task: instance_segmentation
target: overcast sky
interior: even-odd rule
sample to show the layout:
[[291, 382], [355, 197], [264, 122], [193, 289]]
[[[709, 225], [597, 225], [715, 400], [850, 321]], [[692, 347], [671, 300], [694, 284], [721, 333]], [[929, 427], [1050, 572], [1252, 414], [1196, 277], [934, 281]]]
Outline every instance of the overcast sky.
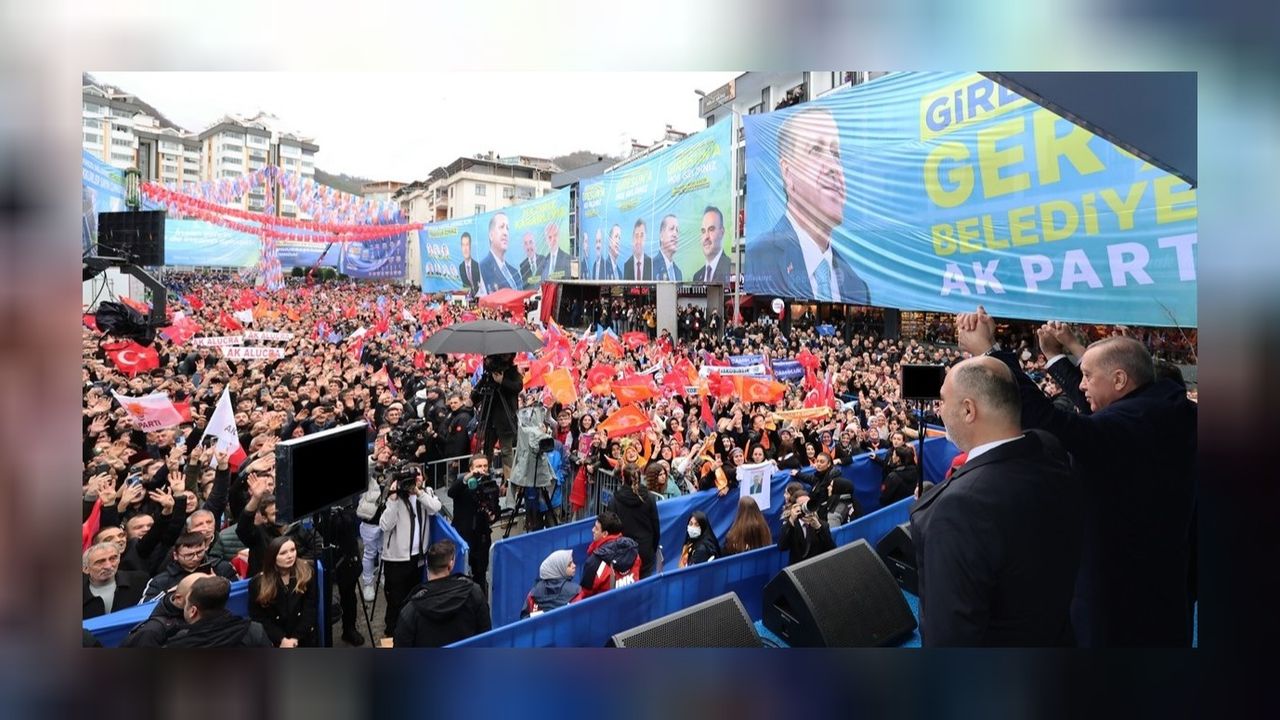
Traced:
[[316, 165], [327, 172], [403, 181], [422, 179], [434, 168], [460, 157], [493, 150], [501, 155], [521, 154], [548, 157], [585, 149], [604, 154], [620, 154], [632, 137], [644, 144], [660, 139], [666, 125], [691, 133], [704, 128], [694, 89], [710, 92], [741, 73], [731, 72], [612, 73], [536, 72], [349, 73], [139, 72], [89, 72], [96, 78], [138, 96], [187, 130], [202, 131], [227, 112], [250, 116], [261, 109], [279, 117], [283, 127], [314, 138], [319, 146]]

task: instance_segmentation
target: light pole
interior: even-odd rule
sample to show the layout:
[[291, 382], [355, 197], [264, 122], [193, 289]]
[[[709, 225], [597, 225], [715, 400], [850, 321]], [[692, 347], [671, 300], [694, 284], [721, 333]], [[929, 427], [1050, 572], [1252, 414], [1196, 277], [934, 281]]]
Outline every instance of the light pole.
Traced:
[[[737, 213], [732, 213], [731, 221], [733, 226], [734, 236], [734, 305], [733, 320], [736, 326], [740, 321], [741, 291], [743, 277], [742, 270], [742, 239], [738, 233]], [[742, 170], [737, 167], [737, 129], [741, 122], [741, 113], [731, 106], [729, 110], [733, 119], [731, 130], [731, 139], [734, 174], [732, 181], [732, 193], [735, 200], [734, 205], [736, 210], [737, 201], [738, 171]], [[705, 92], [694, 88], [695, 95], [705, 100], [707, 96]]]

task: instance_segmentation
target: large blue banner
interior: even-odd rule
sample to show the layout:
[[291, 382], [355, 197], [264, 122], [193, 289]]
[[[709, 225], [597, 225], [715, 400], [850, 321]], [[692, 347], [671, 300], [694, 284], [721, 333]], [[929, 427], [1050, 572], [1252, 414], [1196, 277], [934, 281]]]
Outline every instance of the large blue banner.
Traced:
[[422, 288], [424, 292], [464, 291], [473, 296], [482, 296], [501, 289], [537, 289], [544, 280], [561, 280], [570, 277], [569, 208], [569, 192], [567, 188], [549, 193], [535, 200], [477, 215], [429, 224], [417, 232], [422, 266]]
[[[88, 151], [82, 149], [82, 253], [88, 253], [97, 241], [98, 223], [98, 213], [107, 212], [121, 212], [126, 210], [124, 176], [123, 171], [107, 163]], [[152, 202], [143, 197], [142, 202], [142, 210], [152, 210], [158, 207]]]
[[356, 243], [343, 243], [338, 266], [339, 271], [353, 278], [368, 279], [398, 279], [404, 277], [407, 265], [407, 233], [393, 237]]
[[339, 268], [339, 259], [342, 251], [340, 243], [321, 243], [281, 240], [277, 244], [277, 256], [282, 268], [302, 267], [308, 269], [317, 266]]
[[747, 189], [744, 288], [752, 293], [920, 310], [971, 311], [980, 302], [994, 316], [1083, 322], [1196, 326], [1197, 199], [1195, 190], [1182, 181], [976, 73], [909, 73], [894, 74], [786, 110], [745, 117]]
[[726, 222], [733, 223], [732, 123], [717, 124], [651, 156], [613, 172], [580, 183], [578, 198], [578, 222], [584, 266], [582, 278], [600, 280], [649, 280], [727, 284], [733, 275], [728, 251], [733, 237], [725, 238]]
[[225, 228], [200, 220], [170, 218], [165, 221], [165, 265], [216, 267], [254, 267], [259, 263], [261, 252], [261, 241], [259, 236]]

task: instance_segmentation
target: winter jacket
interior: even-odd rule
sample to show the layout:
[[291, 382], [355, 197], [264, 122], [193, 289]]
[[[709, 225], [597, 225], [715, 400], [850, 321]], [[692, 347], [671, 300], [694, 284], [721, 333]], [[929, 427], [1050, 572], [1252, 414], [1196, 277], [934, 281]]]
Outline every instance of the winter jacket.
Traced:
[[[429, 542], [429, 516], [437, 513], [443, 505], [429, 487], [419, 494], [416, 513], [411, 515], [409, 503], [399, 498], [388, 500], [378, 524], [383, 533], [381, 554], [384, 561], [395, 562], [407, 561], [414, 557], [425, 555]], [[414, 523], [419, 526], [419, 542], [417, 546], [412, 546]]]
[[412, 647], [442, 647], [487, 631], [491, 628], [490, 609], [483, 592], [477, 584], [466, 576], [453, 575], [422, 583], [412, 591], [401, 612], [395, 627], [394, 644], [395, 648]]
[[256, 599], [261, 587], [264, 575], [258, 574], [251, 579], [248, 592], [249, 617], [260, 624], [273, 644], [278, 647], [283, 638], [290, 637], [298, 640], [299, 647], [313, 647], [317, 645], [317, 623], [320, 592], [318, 588], [320, 578], [313, 576], [304, 593], [296, 592], [296, 578], [289, 586], [277, 580], [276, 595], [271, 605], [263, 606]]
[[471, 436], [466, 430], [473, 418], [472, 410], [462, 407], [452, 413], [442, 422], [435, 425], [438, 436], [437, 448], [442, 458], [450, 458], [468, 455], [470, 450]]
[[263, 628], [259, 623], [235, 615], [228, 611], [224, 610], [179, 629], [166, 640], [164, 647], [193, 648], [232, 647], [274, 647]]
[[318, 532], [296, 523], [289, 526], [267, 525], [257, 526], [254, 522], [255, 511], [243, 510], [240, 515], [236, 524], [236, 535], [249, 551], [248, 572], [251, 577], [261, 571], [262, 557], [271, 541], [280, 535], [287, 529], [290, 536], [294, 539], [298, 556], [313, 560], [318, 559], [323, 548], [323, 539]]
[[[118, 571], [115, 577], [116, 589], [113, 601], [112, 612], [139, 604], [146, 584], [146, 577], [143, 573], [124, 571]], [[91, 593], [88, 574], [82, 574], [82, 585], [83, 619], [88, 619], [106, 614], [104, 601]]]
[[570, 578], [556, 578], [554, 579], [539, 579], [534, 585], [527, 597], [525, 605], [521, 612], [521, 618], [527, 618], [534, 612], [544, 612], [565, 606], [577, 600], [582, 590], [581, 586]]
[[173, 593], [167, 591], [155, 606], [152, 613], [147, 620], [134, 627], [122, 643], [120, 647], [162, 647], [166, 637], [185, 626], [185, 621], [182, 609], [173, 604]]
[[719, 543], [713, 533], [701, 534], [697, 539], [686, 539], [683, 547], [679, 566], [684, 567], [709, 561], [721, 554]]
[[629, 584], [639, 579], [641, 561], [636, 541], [620, 534], [604, 535], [588, 546], [588, 555], [583, 567], [583, 575], [582, 590], [579, 594], [578, 599], [589, 597], [621, 585]]
[[[143, 602], [150, 602], [168, 591], [190, 572], [182, 568], [178, 562], [171, 557], [165, 567], [148, 582], [143, 592]], [[239, 574], [227, 560], [208, 561], [215, 574], [232, 582], [239, 581]]]
[[881, 507], [883, 507], [913, 495], [919, 479], [919, 467], [913, 464], [898, 467], [891, 471], [885, 479], [882, 485], [882, 489], [879, 501]]
[[385, 466], [380, 467], [375, 463], [371, 461], [369, 467], [369, 478], [366, 490], [359, 499], [356, 510], [357, 517], [362, 521], [368, 523], [376, 523], [378, 519], [377, 514], [380, 499], [382, 499], [382, 487], [381, 480]]
[[641, 561], [641, 577], [648, 577], [654, 570], [657, 549], [661, 531], [656, 504], [647, 491], [642, 495], [637, 495], [630, 486], [623, 484], [615, 493], [607, 509], [617, 514], [623, 525], [622, 535], [636, 541]]

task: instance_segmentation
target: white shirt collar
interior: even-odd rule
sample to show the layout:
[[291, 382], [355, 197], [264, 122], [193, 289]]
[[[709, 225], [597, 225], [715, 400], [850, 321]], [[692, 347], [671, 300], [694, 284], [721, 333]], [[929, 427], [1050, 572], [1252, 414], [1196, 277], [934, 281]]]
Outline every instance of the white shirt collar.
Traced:
[[803, 228], [792, 213], [788, 211], [786, 216], [797, 236], [804, 258], [806, 274], [815, 298], [818, 293], [817, 283], [814, 279], [814, 273], [821, 262], [825, 260], [830, 268], [831, 288], [832, 297], [839, 299], [840, 295], [838, 286], [837, 275], [834, 270], [834, 261], [831, 244], [829, 242], [825, 251], [819, 250], [816, 241]]
[[966, 464], [972, 461], [979, 456], [1001, 445], [1006, 444], [1021, 439], [1022, 435], [995, 441], [983, 444], [973, 448], [969, 452], [966, 459]]

